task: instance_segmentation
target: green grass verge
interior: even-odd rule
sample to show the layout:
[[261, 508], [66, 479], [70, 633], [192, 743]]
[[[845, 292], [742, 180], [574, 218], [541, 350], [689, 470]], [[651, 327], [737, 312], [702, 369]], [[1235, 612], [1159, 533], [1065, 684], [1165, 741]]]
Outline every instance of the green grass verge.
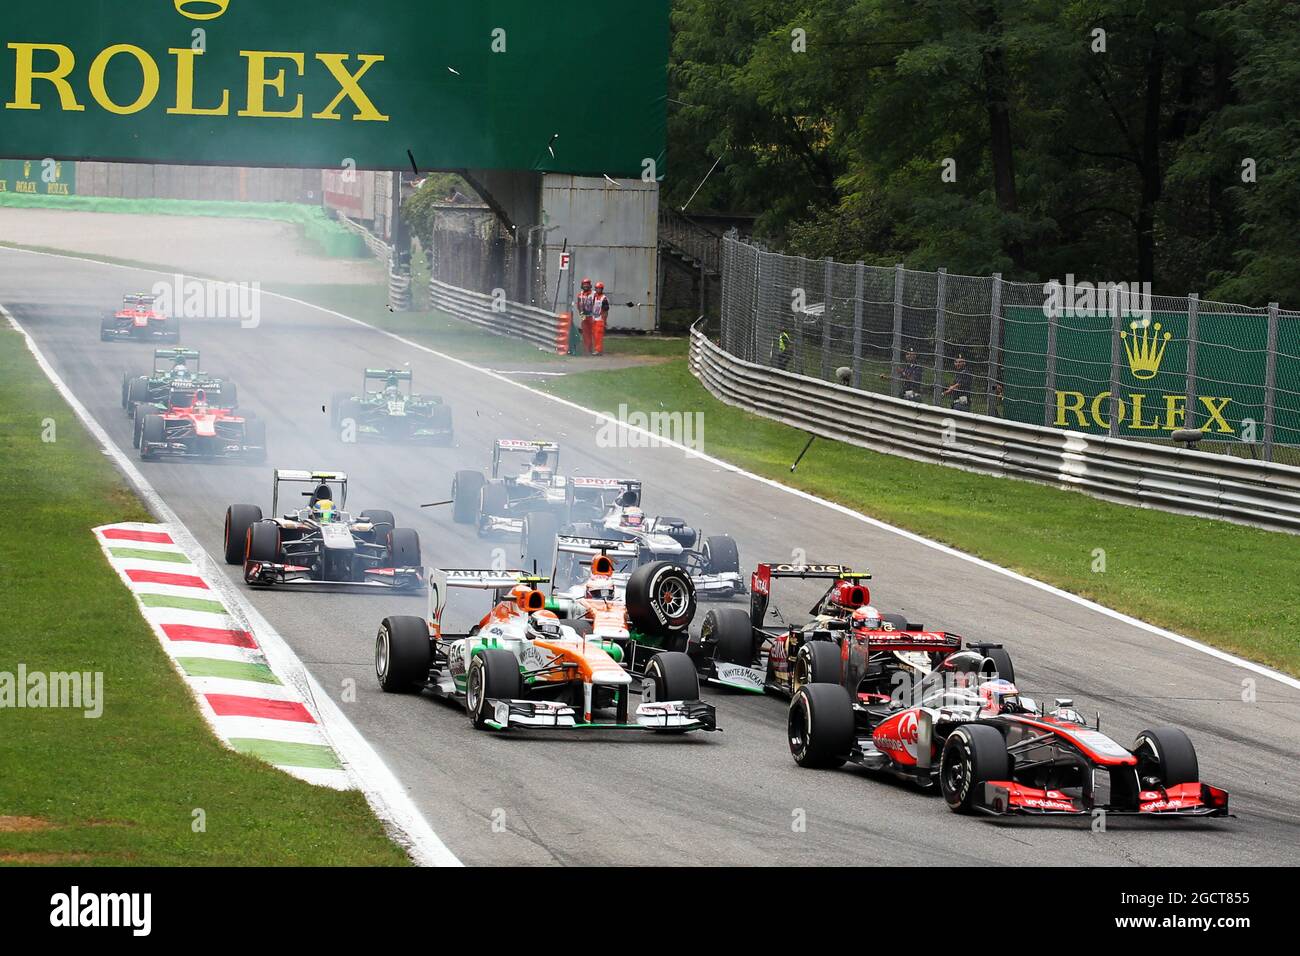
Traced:
[[[704, 412], [704, 451], [756, 473], [815, 494], [1145, 620], [1300, 676], [1300, 540], [1296, 536], [1105, 502], [1083, 494], [1018, 480], [995, 478], [875, 453], [834, 441], [816, 440], [793, 476], [789, 470], [808, 434], [731, 407], [713, 398], [690, 373], [684, 361], [644, 368], [591, 372], [546, 381], [539, 387], [594, 409], [613, 412], [624, 402], [630, 410]], [[1100, 548], [1104, 553], [1104, 571], [1094, 571]], [[793, 542], [815, 553], [817, 542]], [[936, 595], [942, 595], [944, 582], [935, 581]], [[817, 554], [830, 562], [842, 556]]]
[[[151, 519], [38, 368], [17, 332], [0, 329], [0, 478], [10, 519], [0, 523], [0, 581], [4, 582], [5, 612], [0, 621], [0, 670], [15, 673], [20, 662], [31, 672], [91, 671], [104, 674], [104, 711], [99, 719], [86, 719], [81, 711], [53, 709], [3, 709], [0, 718], [0, 863], [147, 865], [401, 865], [407, 862], [357, 792], [341, 793], [303, 783], [266, 764], [223, 747], [213, 735], [128, 592], [105, 561], [90, 529], [107, 523]], [[193, 832], [196, 810], [203, 810], [206, 832]]]
[[73, 211], [125, 214], [231, 218], [280, 221], [300, 225], [306, 239], [330, 258], [360, 258], [370, 255], [362, 238], [325, 214], [321, 207], [296, 203], [270, 203], [200, 200], [35, 195], [4, 192], [0, 194], [0, 207], [54, 209]]

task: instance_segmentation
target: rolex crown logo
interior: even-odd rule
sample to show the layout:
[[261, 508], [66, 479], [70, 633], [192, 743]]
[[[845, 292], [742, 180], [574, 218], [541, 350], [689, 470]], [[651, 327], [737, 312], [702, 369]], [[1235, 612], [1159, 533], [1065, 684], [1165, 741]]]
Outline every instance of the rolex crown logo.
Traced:
[[1168, 343], [1172, 337], [1172, 333], [1168, 332], [1161, 333], [1161, 324], [1157, 321], [1153, 326], [1149, 319], [1130, 322], [1130, 331], [1121, 331], [1120, 336], [1125, 348], [1130, 369], [1134, 377], [1141, 380], [1153, 379], [1158, 372]]
[[221, 17], [226, 11], [230, 0], [174, 0], [175, 8], [181, 15], [193, 20], [209, 20]]

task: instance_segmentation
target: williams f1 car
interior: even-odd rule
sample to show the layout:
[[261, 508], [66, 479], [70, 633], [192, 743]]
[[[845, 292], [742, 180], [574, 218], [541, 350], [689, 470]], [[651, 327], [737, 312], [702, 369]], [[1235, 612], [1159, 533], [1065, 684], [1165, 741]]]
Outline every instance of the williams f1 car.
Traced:
[[[345, 435], [345, 428], [352, 428], [356, 440], [377, 439], [407, 441], [430, 441], [449, 445], [454, 438], [451, 408], [444, 404], [441, 397], [412, 393], [413, 375], [409, 369], [379, 369], [369, 368], [364, 371], [361, 393], [338, 392], [333, 396], [331, 418], [336, 434]], [[382, 388], [371, 388], [371, 382], [383, 382]]]
[[1183, 731], [1169, 726], [1143, 730], [1128, 749], [1100, 732], [1100, 719], [1090, 728], [1069, 699], [1058, 698], [1053, 709], [1044, 715], [1035, 701], [1021, 695], [1013, 681], [989, 673], [986, 656], [975, 650], [953, 651], [903, 699], [886, 700], [858, 690], [863, 656], [850, 654], [833, 682], [804, 683], [793, 695], [788, 716], [788, 741], [795, 762], [806, 768], [833, 768], [848, 762], [913, 781], [926, 789], [937, 785], [950, 809], [960, 813], [1056, 815], [1132, 814], [1149, 817], [1228, 816], [1228, 792], [1200, 781], [1196, 751]]
[[122, 405], [128, 416], [135, 419], [139, 408], [163, 410], [177, 403], [175, 397], [203, 389], [209, 403], [229, 410], [238, 406], [236, 384], [202, 372], [198, 350], [178, 348], [155, 350], [153, 371], [148, 375], [129, 376], [124, 373], [122, 384]]
[[171, 393], [161, 412], [151, 405], [141, 405], [136, 416], [133, 441], [143, 460], [166, 458], [240, 459], [252, 462], [264, 462], [266, 455], [266, 431], [264, 422], [226, 408], [211, 404], [205, 389], [180, 389]]
[[[542, 568], [552, 556], [556, 532], [567, 519], [566, 479], [558, 473], [559, 445], [553, 441], [500, 439], [494, 443], [489, 475], [473, 470], [456, 471], [452, 486], [453, 521], [476, 525], [479, 535], [501, 534], [519, 535], [526, 564]], [[527, 455], [529, 459], [517, 473], [503, 473], [503, 457]]]
[[[285, 513], [279, 518], [265, 519], [259, 505], [233, 504], [226, 511], [224, 546], [226, 563], [244, 566], [245, 581], [252, 585], [324, 585], [416, 590], [425, 583], [418, 534], [412, 529], [395, 527], [391, 511], [365, 510], [355, 517], [346, 510], [347, 476], [341, 472], [278, 470], [274, 471], [272, 514], [278, 514], [281, 485], [308, 485], [306, 507]], [[341, 492], [336, 500], [334, 488]]]
[[[471, 570], [430, 570], [428, 617], [396, 616], [384, 619], [375, 638], [375, 669], [381, 688], [388, 693], [428, 690], [436, 696], [463, 702], [472, 726], [484, 729], [612, 729], [675, 733], [716, 730], [715, 708], [699, 700], [699, 685], [693, 665], [683, 653], [660, 653], [647, 660], [638, 698], [619, 643], [580, 631], [548, 609], [546, 597], [537, 587], [547, 580], [518, 571]], [[475, 588], [494, 592], [493, 607], [466, 633], [452, 633], [443, 626], [443, 616], [450, 588]]]
[[642, 563], [670, 562], [686, 570], [701, 598], [724, 598], [745, 592], [736, 542], [729, 534], [707, 535], [676, 517], [648, 518], [641, 509], [642, 482], [635, 479], [571, 477], [565, 486], [569, 523], [560, 533], [582, 537], [618, 539], [638, 545], [638, 561]]
[[124, 296], [121, 308], [104, 316], [101, 322], [101, 341], [127, 339], [139, 341], [154, 340], [177, 342], [180, 337], [180, 322], [178, 317], [165, 315], [155, 309], [156, 295], [137, 293]]

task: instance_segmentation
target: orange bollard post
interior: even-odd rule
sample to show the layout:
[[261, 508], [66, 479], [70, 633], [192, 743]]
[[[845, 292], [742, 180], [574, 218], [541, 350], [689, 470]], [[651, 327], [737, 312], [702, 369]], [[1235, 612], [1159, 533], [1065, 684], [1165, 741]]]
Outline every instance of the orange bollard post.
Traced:
[[556, 355], [569, 355], [569, 340], [572, 323], [572, 313], [565, 312], [558, 315], [557, 320], [556, 345]]

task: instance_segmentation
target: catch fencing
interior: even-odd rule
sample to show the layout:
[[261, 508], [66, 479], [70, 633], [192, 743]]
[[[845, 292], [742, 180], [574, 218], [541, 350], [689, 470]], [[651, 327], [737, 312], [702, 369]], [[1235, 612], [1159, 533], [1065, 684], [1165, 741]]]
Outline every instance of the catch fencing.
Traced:
[[1281, 310], [1277, 304], [1255, 308], [1185, 296], [1157, 296], [1135, 283], [1090, 283], [1067, 276], [1050, 283], [1010, 282], [997, 275], [982, 277], [808, 259], [774, 253], [730, 235], [722, 241], [721, 347], [732, 357], [758, 365], [898, 397], [905, 395], [918, 403], [1091, 434], [1169, 444], [1175, 431], [1201, 429], [1203, 450], [1243, 457], [1300, 462], [1300, 331], [1300, 314]]
[[991, 475], [1028, 479], [1076, 489], [1111, 500], [1184, 513], [1239, 521], [1277, 530], [1300, 531], [1300, 468], [1241, 459], [1182, 448], [1135, 442], [958, 411], [863, 390], [741, 359], [708, 339], [699, 323], [692, 330], [690, 358], [692, 372], [719, 400], [819, 436], [920, 461], [942, 464]]

